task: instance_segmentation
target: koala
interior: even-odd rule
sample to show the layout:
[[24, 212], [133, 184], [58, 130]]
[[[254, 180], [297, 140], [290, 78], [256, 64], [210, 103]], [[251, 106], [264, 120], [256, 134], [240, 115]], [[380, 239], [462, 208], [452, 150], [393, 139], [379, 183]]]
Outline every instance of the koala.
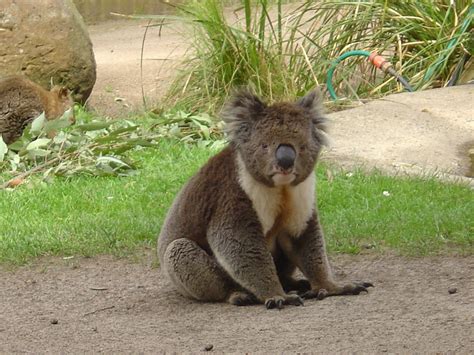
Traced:
[[[241, 91], [231, 99], [222, 112], [229, 140], [228, 146], [206, 163], [180, 191], [167, 214], [158, 239], [158, 255], [164, 272], [182, 295], [201, 301], [227, 302], [236, 305], [264, 304], [268, 309], [281, 308], [285, 305], [303, 305], [303, 299], [321, 299], [328, 296], [358, 294], [373, 285], [369, 282], [354, 282], [340, 285], [334, 281], [326, 253], [324, 239], [315, 204], [315, 167], [320, 151], [327, 141], [326, 121], [321, 112], [320, 93], [314, 90], [294, 103], [285, 102], [268, 105], [248, 91]], [[296, 279], [293, 275], [298, 267], [305, 279]]]
[[[47, 120], [52, 120], [61, 117], [63, 113], [73, 105], [73, 102], [68, 91], [65, 87], [54, 86], [51, 91], [47, 91], [37, 84], [22, 76], [16, 75], [12, 75], [0, 79], [0, 134], [6, 144], [12, 143], [21, 136], [24, 129], [27, 125], [44, 111]], [[74, 124], [74, 117], [70, 118]]]

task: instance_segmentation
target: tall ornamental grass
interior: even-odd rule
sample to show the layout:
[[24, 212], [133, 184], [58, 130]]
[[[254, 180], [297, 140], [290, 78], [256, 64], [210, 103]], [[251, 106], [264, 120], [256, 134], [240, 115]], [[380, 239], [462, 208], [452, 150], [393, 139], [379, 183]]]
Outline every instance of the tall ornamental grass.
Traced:
[[[192, 47], [182, 66], [180, 73], [169, 90], [167, 100], [169, 104], [177, 104], [192, 110], [216, 111], [236, 86], [249, 86], [271, 101], [298, 96], [315, 86], [325, 83], [327, 71], [332, 61], [346, 51], [358, 49], [378, 52], [386, 56], [417, 90], [443, 86], [453, 83], [468, 69], [472, 62], [468, 60], [473, 51], [472, 19], [474, 15], [474, 8], [468, 0], [412, 1], [314, 1], [292, 2], [261, 0], [243, 0], [240, 6], [225, 7], [221, 1], [213, 0], [190, 1], [179, 7], [182, 19], [191, 23]], [[363, 57], [343, 61], [336, 70], [334, 84], [339, 96], [352, 97], [372, 97], [403, 90], [393, 78], [376, 71]]]

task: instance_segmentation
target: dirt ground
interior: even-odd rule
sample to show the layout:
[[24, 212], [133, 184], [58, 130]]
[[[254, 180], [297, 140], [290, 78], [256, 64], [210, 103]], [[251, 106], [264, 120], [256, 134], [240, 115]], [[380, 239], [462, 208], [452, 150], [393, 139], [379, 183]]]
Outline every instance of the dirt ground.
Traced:
[[[34, 264], [14, 270], [0, 269], [0, 353], [141, 352], [202, 352], [207, 347], [218, 353], [245, 352], [273, 353], [292, 352], [396, 353], [437, 352], [474, 353], [474, 258], [447, 257], [414, 259], [389, 256], [337, 256], [334, 261], [339, 278], [371, 280], [376, 286], [369, 293], [358, 296], [328, 298], [322, 301], [307, 301], [304, 307], [288, 307], [280, 311], [267, 311], [263, 306], [237, 307], [224, 304], [197, 303], [180, 297], [162, 277], [159, 268], [152, 268], [152, 257], [146, 254], [139, 263], [107, 257], [39, 260]], [[440, 169], [461, 176], [467, 168], [465, 149], [473, 140], [473, 88], [468, 86], [437, 94], [421, 93], [418, 99], [407, 94], [387, 98], [356, 109], [331, 115], [333, 146], [326, 157], [343, 163], [374, 166], [390, 169], [395, 165], [415, 167], [419, 173], [431, 169]], [[112, 116], [142, 109], [139, 58], [144, 27], [140, 23], [125, 21], [90, 26], [90, 31], [97, 62], [97, 83], [88, 104], [97, 111]], [[165, 29], [160, 38], [156, 28], [150, 30], [145, 48], [144, 77], [144, 93], [151, 102], [159, 100], [186, 48], [175, 28]], [[449, 288], [456, 288], [457, 292], [450, 294]]]
[[[369, 255], [356, 257], [340, 256], [333, 260], [339, 278], [371, 280], [375, 285], [368, 294], [328, 298], [322, 301], [308, 300], [303, 307], [288, 306], [282, 310], [267, 310], [262, 306], [237, 307], [226, 304], [198, 303], [179, 296], [161, 276], [159, 269], [150, 267], [151, 263], [137, 263], [105, 257], [89, 259], [47, 260], [12, 271], [1, 271], [0, 283], [0, 353], [24, 352], [28, 353], [113, 352], [154, 353], [158, 351], [177, 352], [199, 352], [211, 345], [216, 353], [246, 352], [275, 353], [293, 352], [340, 353], [433, 353], [448, 352], [472, 354], [474, 350], [474, 260], [470, 258], [426, 258], [416, 259]], [[457, 288], [456, 293], [450, 294], [449, 288]]]
[[140, 74], [140, 63], [142, 42], [147, 22], [123, 20], [119, 21], [111, 21], [89, 26], [88, 30], [92, 41], [97, 68], [97, 80], [88, 102], [89, 107], [104, 115], [114, 116], [143, 111], [142, 84], [145, 97], [151, 107], [158, 104], [176, 73], [177, 68], [187, 50], [188, 46], [181, 34], [179, 26], [171, 25], [162, 28], [156, 27], [148, 27], [143, 53], [142, 80]]

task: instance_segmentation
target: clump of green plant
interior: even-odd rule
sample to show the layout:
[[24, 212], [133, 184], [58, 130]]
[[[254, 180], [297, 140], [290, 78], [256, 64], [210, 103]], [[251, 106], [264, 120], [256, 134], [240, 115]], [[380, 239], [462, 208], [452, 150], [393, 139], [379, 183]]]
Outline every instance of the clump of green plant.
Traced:
[[[203, 1], [192, 1], [180, 7], [184, 19], [192, 24], [193, 36], [191, 55], [186, 60], [182, 70], [174, 82], [167, 96], [167, 103], [182, 105], [186, 108], [216, 112], [235, 87], [242, 86], [251, 86], [258, 94], [266, 96], [270, 101], [293, 96], [295, 92], [303, 92], [313, 78], [308, 78], [306, 74], [310, 68], [304, 58], [302, 48], [296, 45], [296, 32], [292, 33], [290, 38], [286, 38], [284, 43], [283, 36], [287, 28], [283, 21], [282, 1], [277, 2], [278, 13], [275, 20], [269, 12], [269, 3], [265, 0], [259, 0], [254, 8], [249, 0], [243, 2], [243, 7], [234, 14], [244, 13], [244, 18], [237, 19], [235, 24], [231, 24], [229, 18], [235, 13], [225, 13], [222, 2], [215, 0], [205, 0]], [[291, 51], [295, 52], [292, 58], [287, 55]], [[309, 81], [305, 85], [300, 82]]]
[[200, 147], [209, 147], [213, 149], [218, 149], [224, 146], [225, 142], [223, 131], [223, 122], [219, 122], [215, 119], [205, 113], [199, 114], [188, 113], [183, 111], [165, 112], [158, 116], [153, 115], [154, 121], [152, 128], [158, 132], [161, 137], [176, 139], [184, 143], [188, 143], [195, 144]]
[[[413, 1], [360, 0], [354, 1], [308, 1], [298, 4], [285, 4], [281, 1], [255, 0], [243, 0], [240, 8], [233, 12], [216, 0], [189, 1], [180, 8], [184, 20], [192, 24], [193, 36], [192, 49], [179, 75], [171, 87], [167, 97], [169, 103], [183, 105], [186, 109], [216, 111], [234, 88], [243, 85], [252, 87], [258, 94], [268, 97], [272, 101], [300, 95], [313, 87], [324, 83], [328, 69], [334, 59], [349, 50], [362, 50], [375, 51], [386, 56], [416, 89], [442, 86], [455, 82], [468, 65], [464, 62], [473, 52], [472, 28], [471, 24], [474, 11], [470, 0]], [[334, 80], [334, 85], [342, 96], [355, 97], [371, 97], [402, 90], [393, 78], [379, 73], [364, 59], [348, 59], [339, 65]]]
[[58, 175], [69, 176], [81, 173], [96, 175], [120, 175], [127, 174], [135, 168], [134, 163], [125, 157], [126, 152], [137, 147], [152, 146], [153, 136], [141, 134], [139, 126], [132, 121], [124, 120], [111, 121], [97, 120], [89, 120], [89, 116], [79, 113], [76, 125], [69, 127], [71, 123], [69, 110], [59, 119], [52, 121], [46, 121], [44, 113], [32, 121], [18, 140], [7, 147], [4, 143], [0, 140], [0, 172], [8, 172], [12, 175], [18, 175], [23, 178], [34, 173], [42, 173], [46, 179], [50, 175]]
[[76, 124], [71, 126], [71, 111], [67, 111], [61, 118], [48, 122], [43, 114], [33, 120], [17, 141], [7, 146], [0, 137], [0, 176], [7, 180], [0, 184], [0, 188], [13, 187], [31, 174], [42, 174], [45, 179], [51, 176], [63, 176], [68, 177], [82, 174], [104, 176], [102, 175], [121, 176], [131, 174], [138, 167], [129, 156], [128, 152], [147, 147], [155, 147], [159, 139], [170, 138], [202, 146], [218, 147], [223, 144], [221, 129], [206, 115], [195, 115], [178, 112], [156, 115], [151, 113], [147, 116], [137, 119], [106, 120], [95, 117], [80, 109], [76, 115]]

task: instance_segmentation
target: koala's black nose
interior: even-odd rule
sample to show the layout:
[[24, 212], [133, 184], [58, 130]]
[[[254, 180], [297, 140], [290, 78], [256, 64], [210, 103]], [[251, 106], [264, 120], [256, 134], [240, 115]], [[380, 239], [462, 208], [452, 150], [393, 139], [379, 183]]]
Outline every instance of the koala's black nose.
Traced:
[[278, 165], [282, 168], [286, 170], [292, 168], [294, 164], [296, 156], [296, 153], [293, 147], [289, 145], [282, 144], [280, 145], [279, 145], [276, 151], [276, 157]]

